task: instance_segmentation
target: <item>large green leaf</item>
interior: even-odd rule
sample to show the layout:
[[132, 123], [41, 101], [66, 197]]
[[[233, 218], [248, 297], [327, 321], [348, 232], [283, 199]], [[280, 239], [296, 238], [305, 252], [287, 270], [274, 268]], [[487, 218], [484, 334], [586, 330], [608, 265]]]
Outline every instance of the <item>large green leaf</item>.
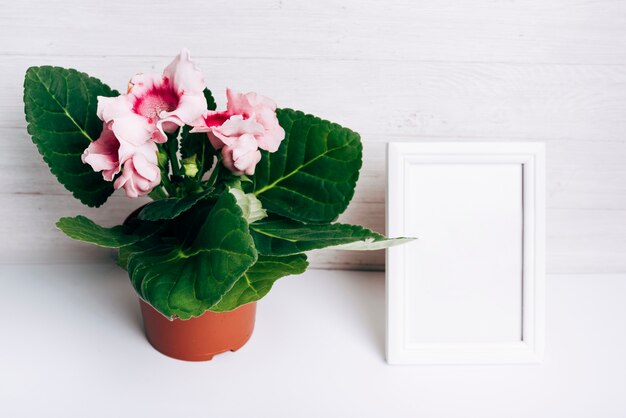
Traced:
[[285, 257], [276, 257], [260, 256], [255, 264], [247, 270], [235, 284], [211, 310], [220, 312], [232, 310], [244, 304], [256, 301], [265, 296], [271, 289], [275, 281], [284, 276], [303, 273], [306, 269], [308, 265], [305, 254], [298, 254]]
[[322, 248], [332, 247], [336, 249], [353, 250], [377, 250], [401, 244], [413, 240], [409, 238], [403, 238], [389, 239], [382, 235], [361, 226], [344, 224], [305, 224], [282, 218], [269, 218], [251, 224], [250, 228], [258, 253], [265, 255], [284, 256]]
[[128, 261], [131, 255], [136, 253], [145, 251], [163, 244], [167, 242], [171, 239], [171, 222], [167, 221], [155, 222], [147, 221], [143, 221], [137, 218], [135, 214], [131, 214], [124, 222], [123, 227], [127, 232], [142, 236], [141, 239], [131, 244], [119, 248], [117, 252], [116, 263], [125, 270], [127, 270]]
[[117, 252], [116, 259], [116, 264], [125, 270], [128, 270], [128, 264], [129, 260], [132, 255], [158, 246], [164, 243], [157, 235], [152, 235], [147, 237], [132, 244], [125, 246], [119, 248]]
[[345, 210], [354, 194], [354, 190], [362, 162], [362, 147], [359, 135], [351, 130], [313, 116], [289, 109], [278, 109], [277, 114], [280, 124], [284, 128], [286, 136], [276, 153], [262, 152], [262, 158], [256, 168], [254, 179], [254, 192], [268, 211], [299, 221], [306, 222], [320, 223], [333, 221]]
[[123, 226], [115, 226], [111, 228], [106, 228], [98, 225], [91, 220], [84, 216], [80, 215], [74, 217], [63, 217], [57, 222], [56, 226], [68, 236], [73, 239], [89, 243], [108, 248], [121, 248], [133, 244], [146, 237], [146, 233], [139, 231], [129, 231], [129, 229]]
[[132, 284], [140, 296], [165, 316], [187, 319], [193, 316], [199, 316], [220, 300], [233, 286], [246, 270], [256, 262], [257, 254], [245, 220], [231, 193], [223, 193], [214, 205], [208, 201], [202, 201], [173, 221], [177, 236], [165, 239], [161, 244], [129, 255], [127, 267]]
[[25, 114], [28, 125], [28, 131], [51, 171], [57, 178], [75, 197], [88, 206], [101, 206], [114, 191], [112, 183], [105, 181], [100, 173], [94, 172], [90, 166], [81, 162], [81, 155], [89, 144], [99, 138], [103, 123], [96, 116], [97, 96], [114, 96], [118, 93], [96, 79], [75, 70], [49, 66], [29, 67], [26, 73], [24, 85], [24, 94]]
[[153, 221], [168, 219], [172, 219], [191, 208], [197, 203], [203, 199], [207, 198], [213, 191], [213, 189], [208, 189], [199, 193], [180, 198], [178, 197], [174, 197], [162, 199], [152, 202], [145, 206], [138, 215], [138, 218], [142, 220]]

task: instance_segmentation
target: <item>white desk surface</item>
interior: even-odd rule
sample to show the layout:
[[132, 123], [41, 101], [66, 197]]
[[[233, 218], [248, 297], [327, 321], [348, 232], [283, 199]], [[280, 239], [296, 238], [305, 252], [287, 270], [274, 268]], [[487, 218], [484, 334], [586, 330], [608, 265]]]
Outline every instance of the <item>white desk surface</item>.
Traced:
[[112, 265], [55, 266], [0, 266], [0, 305], [4, 313], [0, 326], [0, 417], [425, 417], [535, 417], [626, 417], [626, 276], [549, 276], [547, 280], [547, 334], [545, 363], [538, 365], [492, 366], [388, 366], [384, 359], [384, 273], [312, 270], [301, 276], [282, 279], [259, 305], [256, 330], [248, 344], [238, 352], [221, 355], [206, 363], [181, 362], [161, 355], [148, 344], [142, 332], [137, 301], [124, 271]]

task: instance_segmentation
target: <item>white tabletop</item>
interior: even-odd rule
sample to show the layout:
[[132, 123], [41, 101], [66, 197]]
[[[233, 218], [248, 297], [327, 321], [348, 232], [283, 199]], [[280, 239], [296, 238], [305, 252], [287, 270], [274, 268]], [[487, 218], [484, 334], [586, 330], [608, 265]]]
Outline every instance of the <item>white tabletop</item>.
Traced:
[[384, 360], [384, 273], [312, 270], [301, 276], [283, 279], [259, 305], [256, 330], [248, 344], [237, 353], [226, 353], [204, 363], [189, 363], [168, 358], [155, 351], [143, 336], [137, 301], [124, 271], [114, 266], [6, 266], [0, 268], [0, 300], [4, 315], [0, 328], [0, 417], [185, 417], [561, 417], [626, 417], [626, 276], [549, 276], [547, 283], [547, 336], [545, 361], [540, 365], [490, 366], [388, 366]]

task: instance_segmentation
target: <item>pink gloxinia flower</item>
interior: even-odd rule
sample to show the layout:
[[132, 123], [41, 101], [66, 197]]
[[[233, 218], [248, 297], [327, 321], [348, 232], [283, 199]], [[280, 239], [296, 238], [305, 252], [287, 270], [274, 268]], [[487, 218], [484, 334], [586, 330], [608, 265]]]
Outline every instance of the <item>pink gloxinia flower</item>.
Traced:
[[155, 143], [150, 141], [138, 146], [132, 145], [118, 139], [108, 125], [104, 124], [102, 132], [99, 138], [88, 146], [82, 156], [83, 163], [87, 163], [96, 171], [101, 171], [105, 180], [112, 181], [115, 175], [119, 173], [123, 166], [123, 174], [117, 178], [114, 184], [115, 189], [124, 188], [128, 197], [136, 197], [146, 195], [160, 183], [160, 171], [157, 164], [157, 147]]
[[237, 175], [254, 173], [254, 167], [260, 159], [259, 148], [271, 152], [275, 152], [286, 135], [276, 116], [276, 104], [270, 99], [252, 92], [244, 94], [227, 89], [227, 110], [222, 112], [208, 111], [193, 123], [194, 128], [191, 132], [207, 132], [208, 137], [215, 149], [222, 149], [224, 165]]
[[126, 161], [121, 175], [115, 181], [114, 185], [115, 189], [124, 188], [126, 193], [127, 197], [133, 198], [146, 195], [155, 187], [161, 183], [160, 171], [157, 165], [157, 149], [156, 144], [151, 141], [137, 148], [133, 156]]
[[230, 170], [234, 174], [239, 176], [244, 174], [249, 175], [254, 175], [255, 167], [261, 158], [261, 154], [254, 136], [250, 134], [243, 134], [229, 145], [227, 145], [222, 148], [223, 161], [224, 166]]
[[190, 59], [188, 50], [184, 49], [164, 70], [162, 75], [154, 74], [138, 74], [130, 79], [127, 93], [116, 97], [98, 97], [98, 117], [106, 123], [110, 123], [111, 128], [116, 137], [130, 144], [140, 145], [150, 140], [160, 143], [167, 142], [166, 132], [173, 132], [177, 127], [190, 124], [206, 112], [207, 104], [203, 92], [206, 86], [201, 72], [198, 68]]
[[120, 144], [118, 140], [110, 129], [105, 124], [99, 138], [88, 146], [83, 153], [81, 162], [89, 164], [97, 172], [102, 171], [103, 178], [108, 181], [112, 181], [114, 176], [120, 171], [120, 155], [119, 157]]

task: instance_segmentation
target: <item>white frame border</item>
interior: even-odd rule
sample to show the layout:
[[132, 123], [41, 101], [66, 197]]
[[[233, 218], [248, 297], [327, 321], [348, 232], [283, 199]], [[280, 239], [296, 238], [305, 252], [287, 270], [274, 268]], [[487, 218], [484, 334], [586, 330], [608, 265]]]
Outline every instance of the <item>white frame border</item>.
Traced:
[[446, 163], [467, 162], [479, 164], [504, 163], [520, 163], [523, 167], [523, 209], [522, 340], [518, 343], [452, 344], [408, 344], [405, 337], [407, 301], [404, 296], [405, 283], [409, 279], [405, 268], [406, 246], [391, 247], [387, 250], [386, 269], [386, 310], [387, 314], [386, 355], [389, 364], [463, 364], [538, 363], [543, 359], [545, 323], [545, 144], [538, 142], [511, 142], [507, 143], [485, 142], [458, 142], [418, 143], [396, 142], [387, 144], [387, 235], [393, 237], [404, 236], [406, 172], [408, 165], [423, 163]]

